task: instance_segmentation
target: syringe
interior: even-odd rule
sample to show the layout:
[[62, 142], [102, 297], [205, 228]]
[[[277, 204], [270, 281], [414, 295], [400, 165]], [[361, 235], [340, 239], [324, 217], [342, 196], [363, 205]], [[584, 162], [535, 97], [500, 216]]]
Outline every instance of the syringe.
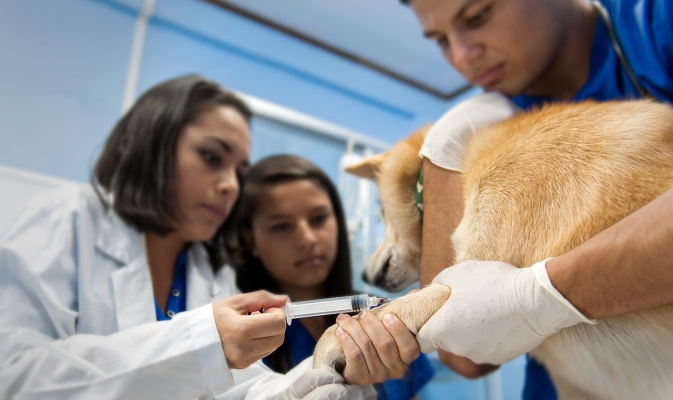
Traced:
[[366, 294], [358, 295], [338, 297], [304, 301], [292, 303], [288, 297], [287, 304], [281, 308], [286, 314], [287, 325], [291, 325], [292, 319], [344, 313], [353, 313], [358, 312], [382, 305], [391, 301], [389, 298], [379, 298], [375, 296], [370, 296]]

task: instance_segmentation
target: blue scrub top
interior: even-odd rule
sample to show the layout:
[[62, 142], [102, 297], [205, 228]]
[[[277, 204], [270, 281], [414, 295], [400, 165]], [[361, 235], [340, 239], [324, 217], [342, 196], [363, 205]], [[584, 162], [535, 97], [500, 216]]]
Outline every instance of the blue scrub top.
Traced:
[[172, 319], [177, 313], [182, 312], [186, 310], [186, 278], [187, 256], [187, 251], [183, 250], [177, 258], [174, 274], [173, 282], [166, 309], [166, 313], [164, 314], [155, 297], [155, 309], [157, 321], [163, 321]]
[[[663, 102], [673, 103], [673, 28], [669, 25], [673, 18], [673, 2], [669, 0], [601, 0], [609, 14], [613, 28], [638, 82], [654, 97]], [[639, 94], [626, 73], [617, 56], [611, 42], [605, 25], [602, 18], [598, 17], [593, 40], [589, 76], [585, 84], [572, 99], [576, 101], [592, 99], [601, 101], [638, 98]], [[524, 109], [554, 101], [548, 97], [520, 95], [511, 100]]]
[[[403, 377], [399, 379], [390, 379], [380, 384], [375, 385], [378, 395], [378, 400], [408, 400], [417, 394], [422, 387], [434, 376], [434, 371], [425, 355], [421, 354], [419, 358], [412, 363]], [[285, 337], [285, 343], [289, 352], [286, 356], [286, 360], [289, 368], [291, 369], [305, 359], [312, 355], [317, 342], [303, 325], [298, 321], [294, 321], [294, 323], [286, 328]], [[264, 358], [263, 362], [271, 368], [268, 358]]]
[[[633, 70], [639, 83], [655, 98], [663, 102], [673, 103], [673, 29], [670, 24], [673, 19], [673, 0], [601, 0], [608, 12], [612, 25], [623, 51]], [[572, 99], [576, 101], [591, 99], [600, 101], [638, 98], [639, 94], [626, 73], [617, 56], [611, 42], [603, 19], [598, 16], [593, 40], [589, 76], [585, 84]], [[543, 366], [527, 356], [526, 379], [522, 398], [526, 400], [540, 399], [555, 400], [557, 396], [552, 382]], [[554, 100], [547, 97], [521, 95], [511, 99], [523, 109], [529, 109]]]

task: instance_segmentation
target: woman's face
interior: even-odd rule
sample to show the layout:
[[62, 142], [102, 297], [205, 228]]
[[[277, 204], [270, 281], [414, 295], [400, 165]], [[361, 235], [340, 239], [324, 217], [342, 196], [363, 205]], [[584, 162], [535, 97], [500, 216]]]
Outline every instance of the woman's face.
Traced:
[[338, 242], [338, 225], [331, 201], [326, 191], [310, 180], [301, 180], [289, 181], [267, 186], [262, 189], [257, 210], [252, 219], [251, 246], [273, 278], [277, 280], [283, 290], [314, 288], [324, 283], [333, 267], [337, 252]]
[[187, 242], [203, 241], [211, 239], [228, 216], [239, 194], [239, 186], [237, 174], [244, 175], [249, 167], [251, 140], [248, 124], [240, 113], [233, 107], [215, 106], [201, 113], [196, 121], [185, 126], [179, 137], [176, 150], [176, 166], [174, 186], [181, 214], [179, 221], [174, 224], [175, 232]]

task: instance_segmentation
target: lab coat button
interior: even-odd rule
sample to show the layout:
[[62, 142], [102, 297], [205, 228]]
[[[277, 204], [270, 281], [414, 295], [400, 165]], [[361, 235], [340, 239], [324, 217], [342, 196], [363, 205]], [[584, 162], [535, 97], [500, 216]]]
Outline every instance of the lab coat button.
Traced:
[[167, 313], [167, 315], [169, 318], [173, 318], [175, 315], [175, 313], [171, 310], [170, 309]]
[[180, 295], [180, 291], [177, 289], [172, 289], [171, 294], [173, 295], [171, 296], [178, 297]]

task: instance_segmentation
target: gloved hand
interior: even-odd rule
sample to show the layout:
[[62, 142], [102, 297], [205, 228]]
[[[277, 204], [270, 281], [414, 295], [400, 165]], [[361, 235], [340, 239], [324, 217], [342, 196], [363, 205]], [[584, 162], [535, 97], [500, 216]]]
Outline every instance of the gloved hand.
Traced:
[[546, 270], [545, 260], [530, 267], [520, 269], [506, 263], [487, 261], [466, 261], [445, 269], [433, 280], [433, 284], [442, 284], [453, 289], [450, 298], [428, 321], [421, 329], [417, 337], [421, 350], [426, 353], [439, 349], [466, 357], [477, 363], [502, 364], [536, 348], [549, 336], [565, 328], [582, 322], [596, 324], [585, 317], [553, 287]]
[[361, 400], [375, 400], [378, 394], [372, 385], [362, 386], [343, 385], [344, 379], [339, 373], [330, 369], [322, 368], [320, 369], [313, 369], [304, 373], [286, 390], [276, 399], [281, 400], [348, 400], [352, 399]]

